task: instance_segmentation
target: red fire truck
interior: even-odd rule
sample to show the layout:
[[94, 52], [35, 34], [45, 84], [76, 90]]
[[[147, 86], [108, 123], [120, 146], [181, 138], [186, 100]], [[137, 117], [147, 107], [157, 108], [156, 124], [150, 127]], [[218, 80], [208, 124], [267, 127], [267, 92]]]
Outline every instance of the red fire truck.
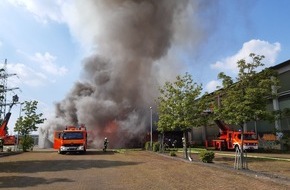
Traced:
[[14, 104], [16, 104], [18, 101], [18, 97], [19, 96], [15, 95], [13, 97], [13, 102], [10, 104], [9, 109], [1, 125], [0, 126], [0, 138], [4, 146], [7, 145], [15, 145], [16, 143], [16, 137], [13, 135], [8, 135], [7, 130], [8, 129], [6, 129], [11, 116], [11, 110]]
[[84, 125], [79, 126], [81, 127], [69, 126], [68, 126], [62, 131], [55, 131], [54, 134], [54, 146], [53, 144], [54, 149], [57, 149], [59, 154], [65, 154], [68, 152], [74, 152], [85, 153], [87, 149], [87, 131]]
[[[215, 120], [215, 122], [219, 128], [220, 132], [217, 138], [218, 139], [214, 139], [211, 141], [206, 143], [207, 148], [208, 147], [213, 147], [218, 150], [230, 150], [237, 149], [241, 150], [242, 142], [241, 135], [242, 137], [242, 131], [238, 131], [232, 130], [231, 131], [230, 126], [219, 120]], [[243, 132], [243, 149], [246, 150], [257, 150], [258, 148], [258, 141], [257, 136], [255, 132]]]

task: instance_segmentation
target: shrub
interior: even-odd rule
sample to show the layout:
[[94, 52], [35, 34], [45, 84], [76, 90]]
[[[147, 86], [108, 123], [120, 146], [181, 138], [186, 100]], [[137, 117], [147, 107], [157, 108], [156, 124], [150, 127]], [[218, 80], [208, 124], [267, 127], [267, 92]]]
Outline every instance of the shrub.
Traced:
[[170, 151], [169, 155], [173, 157], [177, 156], [175, 151]]
[[158, 142], [154, 142], [153, 145], [153, 150], [154, 152], [158, 152], [160, 149], [160, 143]]
[[20, 140], [20, 145], [21, 145], [24, 152], [28, 151], [28, 150], [33, 148], [34, 144], [34, 139], [30, 136], [27, 135], [23, 136]]
[[150, 142], [148, 140], [145, 144], [145, 150], [150, 150]]
[[214, 152], [210, 151], [206, 151], [208, 150], [204, 151], [201, 151], [199, 154], [199, 158], [200, 158], [202, 162], [207, 163], [212, 163], [213, 160], [215, 156], [214, 157]]

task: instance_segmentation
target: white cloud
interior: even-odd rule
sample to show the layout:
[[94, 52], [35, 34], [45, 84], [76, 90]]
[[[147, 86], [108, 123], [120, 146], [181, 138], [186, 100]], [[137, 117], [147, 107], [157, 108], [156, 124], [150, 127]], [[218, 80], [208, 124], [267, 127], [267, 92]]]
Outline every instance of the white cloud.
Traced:
[[55, 62], [57, 58], [49, 53], [50, 52], [46, 52], [43, 54], [39, 53], [35, 53], [34, 55], [30, 57], [30, 59], [40, 64], [42, 69], [46, 72], [51, 74], [56, 75], [62, 76], [66, 74], [68, 70], [67, 68], [63, 66], [59, 67], [55, 64]]
[[43, 74], [36, 71], [31, 68], [30, 68], [23, 64], [19, 63], [10, 63], [8, 64], [7, 65], [7, 70], [9, 74], [16, 74], [15, 77], [10, 77], [8, 82], [8, 86], [13, 88], [14, 87], [22, 86], [24, 84], [28, 86], [30, 86], [35, 87], [44, 85], [47, 79], [47, 77]]
[[33, 14], [37, 20], [43, 23], [47, 23], [50, 19], [51, 20], [58, 22], [63, 22], [63, 18], [61, 12], [61, 4], [65, 1], [59, 0], [54, 1], [48, 0], [41, 0], [43, 1], [35, 0], [8, 0], [8, 2], [15, 6], [18, 6], [26, 8], [25, 9]]
[[211, 68], [214, 69], [222, 71], [226, 71], [227, 70], [235, 74], [239, 73], [238, 72], [237, 63], [238, 60], [244, 59], [248, 60], [249, 56], [250, 53], [254, 53], [257, 55], [263, 55], [266, 57], [263, 61], [266, 67], [272, 66], [275, 62], [278, 55], [281, 49], [281, 45], [277, 42], [272, 44], [266, 41], [259, 40], [255, 39], [253, 39], [243, 44], [243, 47], [236, 54], [229, 57], [227, 57], [221, 60], [216, 62], [216, 63], [211, 65]]
[[213, 92], [213, 91], [217, 90], [217, 87], [221, 87], [222, 86], [221, 81], [213, 80], [209, 82], [205, 85], [205, 91], [209, 93]]
[[[72, 36], [81, 44], [83, 49], [88, 53], [89, 53], [93, 44], [95, 36], [99, 34], [102, 29], [97, 23], [105, 22], [103, 17], [102, 19], [98, 16], [99, 12], [106, 11], [101, 8], [96, 11], [92, 11], [92, 8], [97, 1], [87, 1], [84, 4], [83, 1], [77, 1], [55, 0], [54, 1], [48, 0], [6, 0], [11, 4], [17, 7], [20, 7], [25, 9], [34, 16], [36, 20], [42, 23], [47, 23], [50, 21], [58, 22], [59, 23], [63, 23], [67, 25]], [[108, 17], [112, 13], [107, 13]], [[94, 17], [94, 19], [90, 18]]]
[[0, 43], [0, 48], [1, 48], [3, 44], [1, 40]]

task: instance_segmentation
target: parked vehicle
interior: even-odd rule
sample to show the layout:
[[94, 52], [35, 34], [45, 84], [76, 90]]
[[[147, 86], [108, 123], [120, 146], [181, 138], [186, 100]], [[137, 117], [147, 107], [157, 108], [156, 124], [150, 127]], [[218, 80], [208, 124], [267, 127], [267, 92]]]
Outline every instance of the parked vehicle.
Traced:
[[[239, 131], [231, 130], [229, 126], [223, 122], [219, 120], [215, 120], [215, 122], [220, 129], [220, 132], [217, 138], [218, 139], [214, 139], [210, 142], [207, 142], [206, 145], [208, 147], [213, 147], [218, 150], [230, 150], [237, 149], [241, 150], [242, 144], [242, 131]], [[243, 149], [246, 150], [257, 150], [258, 148], [258, 139], [256, 133], [251, 131], [246, 131], [248, 132], [243, 132]]]
[[16, 137], [14, 135], [10, 135], [7, 133], [7, 129], [6, 129], [11, 116], [11, 110], [14, 104], [18, 102], [18, 97], [19, 96], [15, 95], [13, 97], [13, 102], [10, 104], [9, 109], [7, 113], [4, 118], [4, 119], [1, 125], [0, 126], [0, 139], [2, 139], [3, 143], [4, 146], [9, 145], [14, 145], [18, 142], [16, 142]]
[[62, 131], [55, 131], [54, 134], [54, 146], [53, 144], [54, 149], [57, 149], [59, 154], [64, 154], [68, 152], [73, 152], [86, 153], [87, 147], [87, 131], [84, 125], [79, 126], [81, 127], [72, 126], [68, 126]]

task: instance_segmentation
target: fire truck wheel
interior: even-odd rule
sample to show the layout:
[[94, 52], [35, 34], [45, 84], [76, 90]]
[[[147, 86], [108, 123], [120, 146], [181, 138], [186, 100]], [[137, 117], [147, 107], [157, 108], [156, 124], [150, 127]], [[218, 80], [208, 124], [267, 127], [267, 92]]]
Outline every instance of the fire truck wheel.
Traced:
[[58, 153], [61, 154], [65, 154], [65, 152], [58, 150]]
[[79, 153], [84, 154], [86, 153], [86, 149], [85, 149]]

